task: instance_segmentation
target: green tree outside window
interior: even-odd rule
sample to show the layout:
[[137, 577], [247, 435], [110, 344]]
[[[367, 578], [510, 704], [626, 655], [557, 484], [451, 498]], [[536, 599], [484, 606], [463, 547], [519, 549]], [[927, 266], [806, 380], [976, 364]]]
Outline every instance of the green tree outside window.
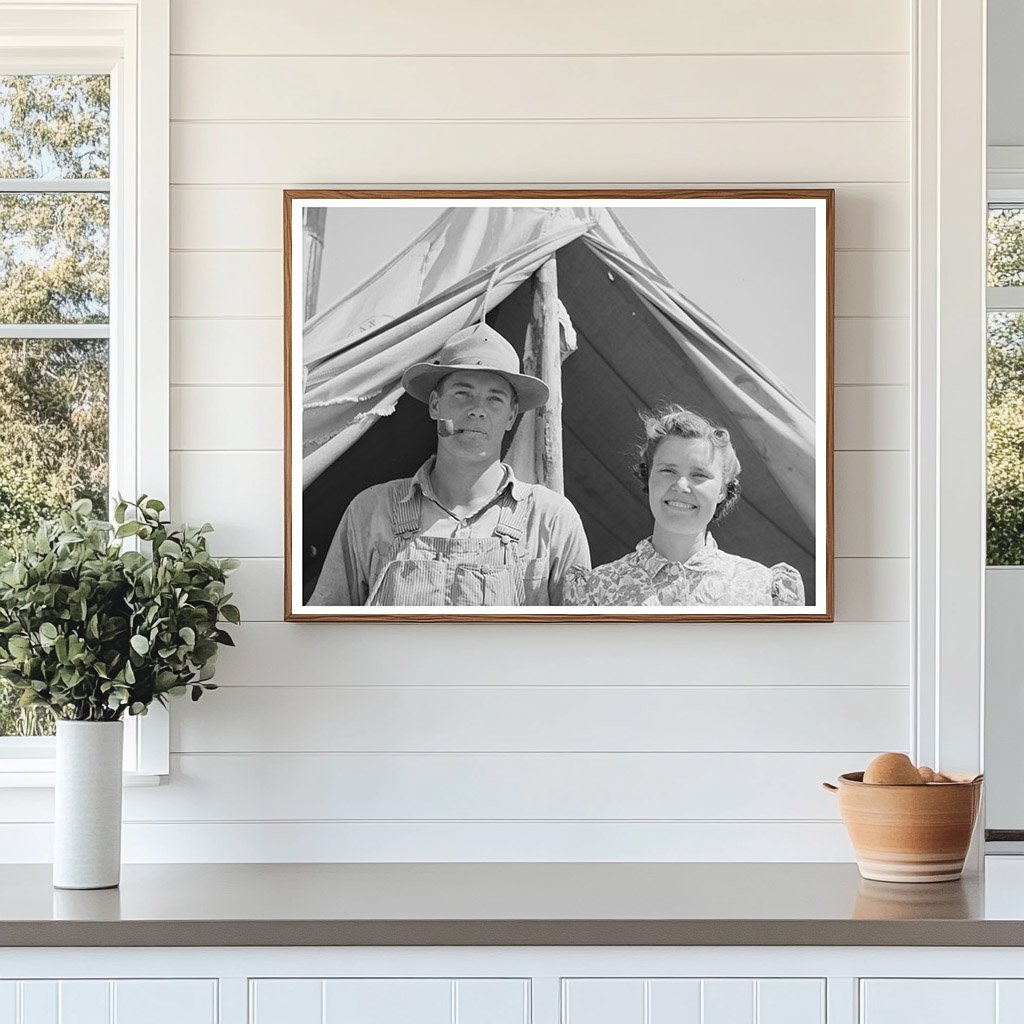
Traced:
[[[110, 84], [108, 76], [66, 75], [0, 76], [0, 178], [25, 182], [18, 190], [0, 193], [0, 325], [48, 326], [45, 337], [21, 336], [9, 328], [0, 343], [0, 544], [5, 544], [78, 498], [89, 498], [100, 517], [106, 515], [109, 454], [108, 442], [109, 346], [107, 337], [61, 337], [63, 325], [107, 325], [109, 318], [109, 191], [74, 191], [75, 182], [110, 178]], [[18, 710], [14, 695], [0, 683], [0, 735], [45, 735], [53, 730], [48, 717]], [[61, 191], [33, 188], [34, 182], [65, 182]]]
[[[1024, 565], [1024, 312], [990, 312], [988, 319], [987, 418], [987, 561], [989, 565]], [[988, 254], [987, 283], [990, 288], [1024, 287], [1024, 209], [1017, 207], [991, 208], [988, 220]]]

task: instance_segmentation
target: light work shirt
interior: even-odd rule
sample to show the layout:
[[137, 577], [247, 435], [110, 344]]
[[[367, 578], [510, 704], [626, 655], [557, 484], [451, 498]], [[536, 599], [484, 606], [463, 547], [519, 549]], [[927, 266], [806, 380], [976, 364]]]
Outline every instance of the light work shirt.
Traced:
[[[578, 512], [566, 498], [541, 485], [520, 482], [505, 463], [503, 481], [488, 503], [471, 516], [459, 520], [443, 508], [429, 482], [434, 463], [433, 456], [414, 476], [373, 486], [356, 495], [344, 514], [328, 550], [321, 573], [307, 606], [364, 606], [398, 548], [404, 558], [435, 557], [446, 548], [444, 542], [493, 538], [498, 532], [503, 509], [512, 504], [523, 533], [515, 548], [525, 564], [525, 589], [522, 605], [562, 605], [565, 578], [571, 567], [590, 568], [590, 550]], [[394, 526], [393, 505], [402, 497], [419, 503], [419, 528], [406, 545]], [[411, 604], [451, 604], [440, 596], [430, 599], [426, 596]], [[422, 544], [423, 553], [417, 552], [417, 541], [433, 538], [442, 543]]]

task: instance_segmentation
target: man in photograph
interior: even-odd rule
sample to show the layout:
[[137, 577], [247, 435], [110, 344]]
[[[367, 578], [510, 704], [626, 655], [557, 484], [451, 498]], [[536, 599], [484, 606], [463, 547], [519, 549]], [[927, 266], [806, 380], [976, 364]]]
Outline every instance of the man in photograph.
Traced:
[[590, 568], [590, 551], [579, 515], [569, 500], [542, 485], [520, 482], [501, 458], [502, 443], [520, 413], [545, 405], [549, 389], [539, 378], [520, 373], [519, 358], [511, 344], [490, 326], [480, 322], [451, 336], [434, 363], [417, 363], [405, 370], [401, 382], [407, 393], [427, 405], [430, 417], [437, 423], [437, 452], [411, 477], [369, 487], [354, 498], [337, 527], [309, 606], [439, 606], [484, 607], [562, 605], [565, 576], [572, 567]]

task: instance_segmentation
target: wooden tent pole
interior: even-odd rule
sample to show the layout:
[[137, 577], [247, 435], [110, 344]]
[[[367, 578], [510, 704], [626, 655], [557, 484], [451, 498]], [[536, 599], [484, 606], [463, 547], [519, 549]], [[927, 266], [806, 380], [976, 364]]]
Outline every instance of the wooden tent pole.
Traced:
[[558, 314], [557, 266], [555, 256], [552, 256], [535, 271], [533, 279], [533, 302], [531, 326], [536, 358], [536, 373], [549, 387], [549, 397], [546, 405], [536, 411], [536, 480], [560, 494], [564, 494], [563, 458], [561, 416], [562, 406], [560, 336]]
[[308, 207], [303, 210], [303, 224], [304, 264], [306, 269], [304, 287], [304, 320], [308, 320], [316, 313], [319, 288], [327, 207]]

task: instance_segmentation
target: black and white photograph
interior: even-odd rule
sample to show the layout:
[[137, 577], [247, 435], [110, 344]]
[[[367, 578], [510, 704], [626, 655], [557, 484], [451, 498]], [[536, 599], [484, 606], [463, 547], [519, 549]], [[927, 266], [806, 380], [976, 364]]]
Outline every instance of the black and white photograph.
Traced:
[[833, 193], [829, 191], [378, 192], [285, 191], [286, 453], [286, 618], [351, 621], [832, 620], [831, 442]]

